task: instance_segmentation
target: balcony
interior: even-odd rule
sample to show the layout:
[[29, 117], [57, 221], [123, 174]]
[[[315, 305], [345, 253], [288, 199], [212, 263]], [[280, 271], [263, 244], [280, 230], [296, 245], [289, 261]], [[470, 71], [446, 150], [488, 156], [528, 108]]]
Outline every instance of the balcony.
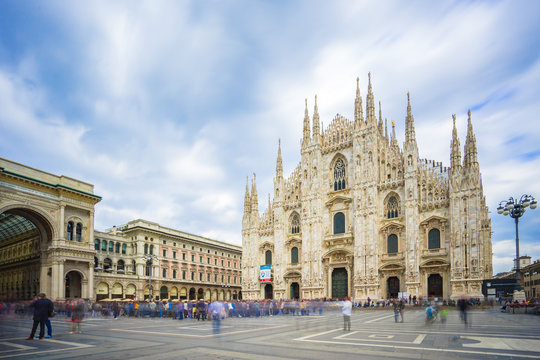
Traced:
[[399, 252], [395, 253], [385, 253], [381, 255], [381, 261], [385, 262], [389, 262], [392, 261], [392, 262], [396, 261], [400, 261], [404, 260], [404, 252]]
[[421, 255], [423, 258], [438, 257], [444, 257], [448, 256], [448, 250], [445, 248], [439, 248], [437, 249], [423, 249]]
[[353, 236], [351, 232], [345, 232], [347, 233], [335, 234], [329, 234], [324, 237], [324, 243], [326, 247], [330, 249], [336, 247], [342, 247], [353, 244]]

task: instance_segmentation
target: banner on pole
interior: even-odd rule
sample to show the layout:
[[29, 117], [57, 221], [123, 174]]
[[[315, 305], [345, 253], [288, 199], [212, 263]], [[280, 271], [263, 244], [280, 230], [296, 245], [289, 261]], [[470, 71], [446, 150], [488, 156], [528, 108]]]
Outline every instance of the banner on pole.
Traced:
[[271, 282], [271, 265], [261, 265], [260, 268], [260, 282]]

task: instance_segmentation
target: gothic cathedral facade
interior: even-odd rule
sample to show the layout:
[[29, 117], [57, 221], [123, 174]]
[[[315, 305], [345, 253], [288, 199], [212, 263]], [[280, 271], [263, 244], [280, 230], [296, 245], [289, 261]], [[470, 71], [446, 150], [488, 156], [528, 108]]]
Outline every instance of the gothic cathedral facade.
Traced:
[[[398, 145], [393, 124], [390, 135], [383, 120], [380, 105], [378, 120], [375, 111], [375, 100], [369, 78], [365, 118], [357, 79], [354, 122], [337, 115], [326, 129], [321, 130], [316, 97], [313, 118], [309, 117], [306, 100], [300, 163], [288, 178], [284, 177], [280, 145], [278, 150], [273, 201], [268, 200], [268, 208], [260, 215], [255, 177], [250, 190], [246, 183], [242, 229], [243, 249], [243, 275], [242, 290], [245, 299], [276, 298], [281, 299], [304, 298], [342, 298], [347, 296], [357, 300], [391, 298], [403, 296], [454, 298], [464, 295], [481, 298], [482, 280], [492, 276], [491, 224], [484, 195], [470, 111], [463, 160], [455, 120], [451, 140], [450, 167], [445, 167], [439, 162], [419, 158], [409, 95], [407, 107], [405, 141], [402, 148]], [[260, 279], [260, 265], [271, 265], [271, 279]]]

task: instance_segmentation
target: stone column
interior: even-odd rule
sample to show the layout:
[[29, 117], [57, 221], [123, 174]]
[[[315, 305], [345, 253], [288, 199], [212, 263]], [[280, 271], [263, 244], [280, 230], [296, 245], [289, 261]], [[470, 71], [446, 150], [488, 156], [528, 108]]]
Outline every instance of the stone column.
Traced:
[[88, 279], [81, 279], [81, 298], [85, 299], [88, 298], [89, 298], [89, 292]]
[[64, 260], [62, 260], [58, 262], [58, 281], [57, 279], [58, 287], [58, 296], [63, 299], [65, 299], [65, 285], [64, 264]]
[[58, 261], [53, 261], [52, 264], [51, 285], [50, 299], [54, 299], [55, 300], [59, 298], [60, 297], [59, 290], [59, 284], [58, 280], [59, 276], [59, 272]]
[[87, 298], [93, 300], [95, 300], [96, 296], [95, 297], [94, 282], [94, 268], [93, 263], [89, 263], [88, 278], [88, 291]]
[[48, 273], [49, 266], [45, 264], [41, 264], [40, 273], [39, 288], [39, 292], [42, 293], [46, 293], [47, 297], [54, 299], [52, 296], [51, 282]]
[[58, 238], [65, 240], [65, 205], [61, 205], [60, 208], [59, 230]]
[[93, 249], [94, 239], [94, 211], [90, 211], [88, 233], [88, 239], [89, 247]]
[[332, 267], [328, 266], [328, 273], [327, 290], [327, 297], [331, 298], [332, 296], [332, 269], [333, 271]]

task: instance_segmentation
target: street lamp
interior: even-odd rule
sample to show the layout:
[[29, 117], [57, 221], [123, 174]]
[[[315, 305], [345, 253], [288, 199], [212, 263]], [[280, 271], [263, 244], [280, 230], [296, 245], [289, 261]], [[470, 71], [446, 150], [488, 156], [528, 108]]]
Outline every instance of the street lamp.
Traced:
[[149, 279], [149, 296], [148, 300], [151, 301], [152, 301], [152, 288], [151, 284], [152, 270], [153, 261], [156, 260], [158, 260], [157, 256], [152, 254], [148, 254], [143, 256], [149, 269], [148, 276], [149, 276], [148, 281]]
[[507, 200], [499, 202], [499, 207], [497, 208], [498, 214], [508, 215], [515, 219], [516, 235], [516, 283], [517, 281], [516, 290], [519, 291], [521, 290], [520, 257], [519, 259], [519, 230], [518, 226], [519, 218], [525, 213], [527, 206], [534, 210], [537, 206], [537, 202], [532, 195], [522, 195], [519, 201], [511, 197]]

